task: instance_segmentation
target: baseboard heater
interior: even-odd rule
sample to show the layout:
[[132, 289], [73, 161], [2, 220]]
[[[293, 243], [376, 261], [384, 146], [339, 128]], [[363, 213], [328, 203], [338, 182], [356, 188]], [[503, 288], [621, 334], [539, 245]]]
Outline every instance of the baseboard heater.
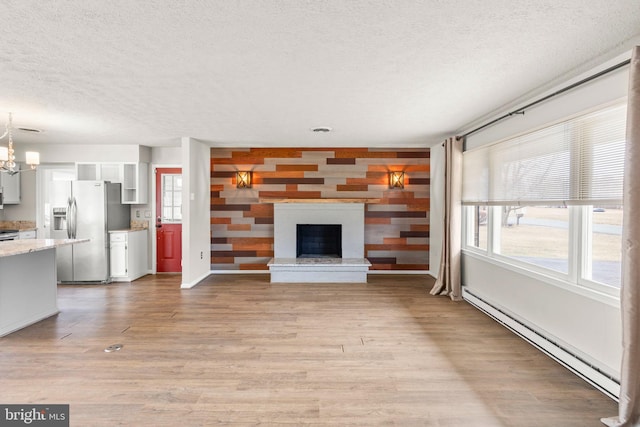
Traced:
[[507, 313], [478, 296], [463, 287], [463, 298], [472, 305], [492, 318], [552, 358], [608, 396], [617, 401], [620, 391], [619, 381], [598, 368], [570, 350], [551, 340], [529, 326], [511, 316]]

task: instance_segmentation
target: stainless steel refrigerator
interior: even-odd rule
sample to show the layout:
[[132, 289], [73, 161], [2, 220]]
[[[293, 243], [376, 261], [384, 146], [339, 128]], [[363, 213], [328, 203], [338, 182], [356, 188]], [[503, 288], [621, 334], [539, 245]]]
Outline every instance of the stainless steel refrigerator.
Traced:
[[50, 238], [59, 239], [75, 238], [80, 239], [88, 238], [89, 242], [57, 248], [57, 277], [59, 282], [106, 283], [110, 280], [109, 255], [109, 241], [108, 230], [129, 229], [130, 223], [130, 206], [121, 204], [121, 184], [101, 181], [52, 181], [50, 198], [51, 214]]

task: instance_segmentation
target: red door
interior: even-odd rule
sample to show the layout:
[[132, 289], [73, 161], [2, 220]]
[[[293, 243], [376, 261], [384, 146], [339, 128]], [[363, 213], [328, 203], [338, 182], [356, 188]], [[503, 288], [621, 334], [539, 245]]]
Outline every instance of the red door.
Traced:
[[182, 177], [180, 168], [156, 168], [156, 232], [157, 272], [182, 272], [181, 263], [182, 253], [181, 249], [182, 221]]

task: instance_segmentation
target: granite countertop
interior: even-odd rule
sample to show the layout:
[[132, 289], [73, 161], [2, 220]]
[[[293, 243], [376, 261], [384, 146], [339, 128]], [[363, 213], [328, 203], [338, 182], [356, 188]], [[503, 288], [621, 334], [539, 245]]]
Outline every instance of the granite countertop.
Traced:
[[51, 249], [52, 249], [57, 247], [87, 242], [91, 239], [27, 239], [21, 240], [4, 241], [0, 242], [0, 257], [4, 257], [23, 254]]
[[13, 230], [26, 231], [37, 230], [35, 221], [23, 220], [9, 221], [5, 220], [0, 222], [0, 229], [7, 230]]

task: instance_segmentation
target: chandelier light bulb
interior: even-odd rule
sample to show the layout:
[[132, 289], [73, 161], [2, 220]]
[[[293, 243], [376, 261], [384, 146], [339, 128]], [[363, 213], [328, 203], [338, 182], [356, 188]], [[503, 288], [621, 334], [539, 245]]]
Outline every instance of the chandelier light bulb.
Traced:
[[[13, 144], [12, 133], [13, 128], [12, 121], [12, 114], [10, 111], [5, 133], [0, 138], [2, 139], [8, 136], [8, 146], [0, 146], [0, 172], [4, 172], [13, 175], [22, 171], [16, 167], [18, 166], [15, 161], [15, 152]], [[25, 153], [26, 159], [26, 163], [30, 166], [30, 170], [35, 169], [40, 164], [39, 153], [30, 151]]]

